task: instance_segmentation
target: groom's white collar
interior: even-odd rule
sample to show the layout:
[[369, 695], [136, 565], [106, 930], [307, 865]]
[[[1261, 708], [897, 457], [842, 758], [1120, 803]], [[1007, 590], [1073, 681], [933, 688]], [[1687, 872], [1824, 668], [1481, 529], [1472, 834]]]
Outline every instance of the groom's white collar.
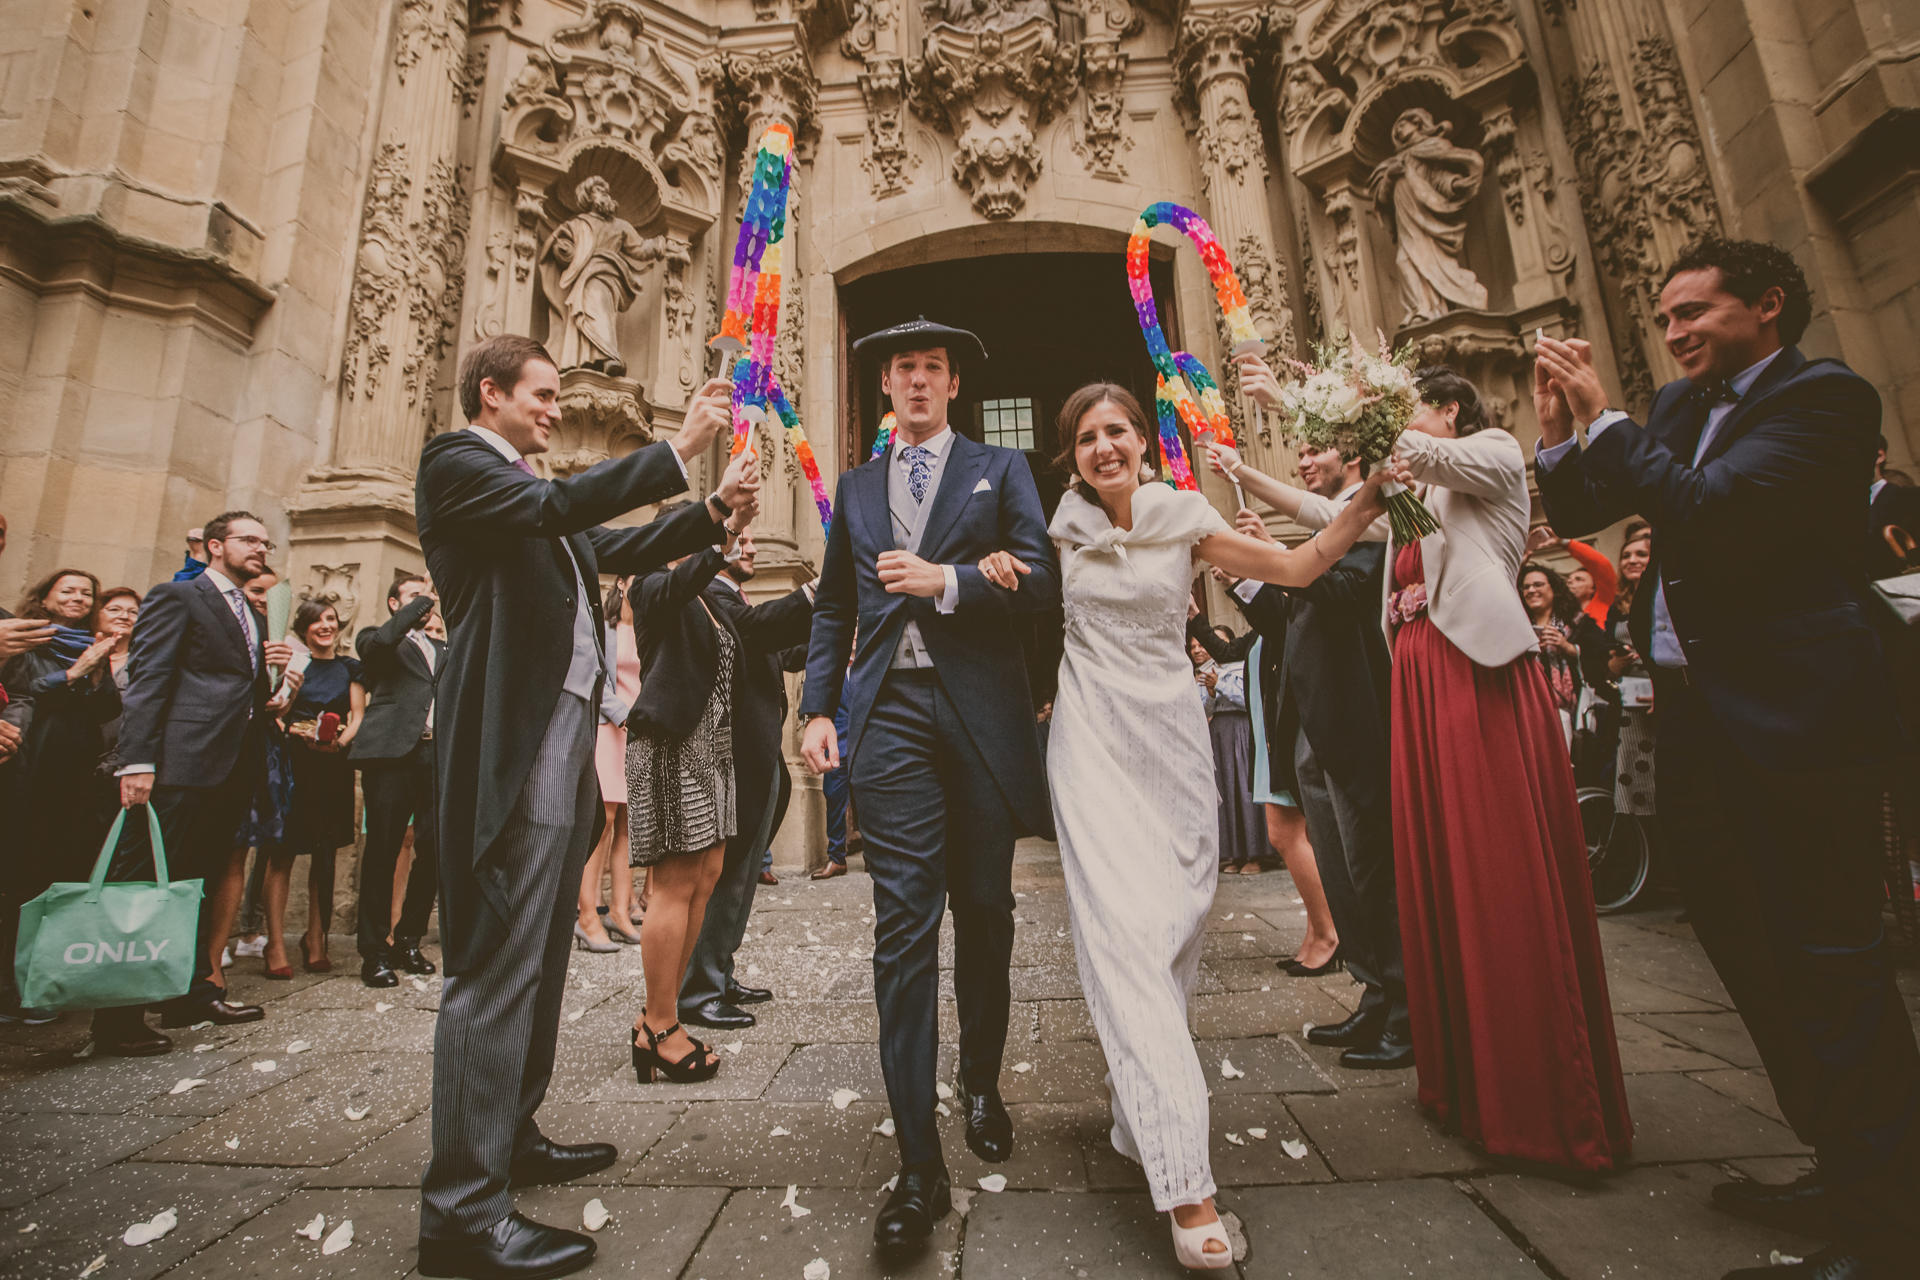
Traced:
[[[919, 445], [937, 457], [941, 456], [953, 437], [953, 431], [950, 425], [943, 428], [931, 438]], [[902, 438], [896, 436], [893, 447], [893, 453], [897, 458], [899, 450], [907, 446], [907, 442]]]

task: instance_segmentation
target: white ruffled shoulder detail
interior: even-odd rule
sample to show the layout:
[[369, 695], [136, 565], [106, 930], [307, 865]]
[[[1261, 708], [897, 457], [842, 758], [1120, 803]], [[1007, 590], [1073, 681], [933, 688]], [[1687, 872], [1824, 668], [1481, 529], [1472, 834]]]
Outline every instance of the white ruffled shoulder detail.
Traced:
[[1230, 531], [1230, 527], [1204, 496], [1196, 491], [1175, 489], [1156, 480], [1141, 486], [1133, 495], [1133, 528], [1126, 530], [1115, 527], [1102, 508], [1071, 489], [1063, 495], [1049, 528], [1049, 536], [1063, 547], [1122, 552], [1125, 547], [1195, 542], [1211, 534]]

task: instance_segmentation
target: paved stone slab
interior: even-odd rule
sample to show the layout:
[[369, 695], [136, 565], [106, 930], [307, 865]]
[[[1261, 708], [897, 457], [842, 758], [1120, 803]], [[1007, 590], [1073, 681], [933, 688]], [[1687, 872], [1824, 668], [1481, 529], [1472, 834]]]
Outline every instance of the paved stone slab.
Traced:
[[1246, 1280], [1335, 1280], [1412, 1275], [1459, 1277], [1463, 1280], [1539, 1280], [1540, 1270], [1472, 1201], [1446, 1181], [1419, 1180], [1391, 1183], [1242, 1189], [1221, 1200], [1242, 1218], [1250, 1249], [1241, 1271]]
[[178, 1118], [104, 1115], [100, 1116], [51, 1114], [26, 1116], [0, 1129], [0, 1209], [12, 1209], [67, 1183], [149, 1147], [186, 1128], [192, 1121]]
[[1033, 1006], [1036, 1012], [1041, 1043], [1052, 1043], [1073, 1040], [1097, 1040], [1097, 1033], [1084, 1001], [1042, 1001]]
[[1341, 1066], [1339, 1060], [1344, 1050], [1338, 1047], [1314, 1045], [1304, 1040], [1296, 1029], [1296, 1034], [1285, 1036], [1342, 1092], [1356, 1092], [1389, 1088], [1412, 1087], [1416, 1081], [1416, 1068], [1410, 1067], [1394, 1070], [1357, 1070]]
[[1791, 1130], [1685, 1076], [1666, 1073], [1627, 1076], [1626, 1086], [1635, 1132], [1633, 1157], [1640, 1163], [1662, 1163], [1747, 1156], [1796, 1155], [1806, 1152]]
[[[980, 1176], [1004, 1174], [1010, 1187], [1022, 1189], [1084, 1189], [1088, 1186], [1084, 1151], [1089, 1136], [1096, 1126], [1102, 1135], [1108, 1122], [1105, 1105], [1040, 1103], [1011, 1105], [1008, 1109], [1015, 1128], [1015, 1151], [1009, 1160], [991, 1165], [979, 1159], [965, 1144], [964, 1118], [957, 1105], [950, 1102], [951, 1115], [937, 1119], [943, 1155], [956, 1188], [974, 1189]], [[901, 1163], [897, 1142], [876, 1141], [870, 1148], [859, 1186], [877, 1188], [898, 1173]]]
[[[215, 1245], [195, 1255], [168, 1275], [168, 1280], [398, 1280], [411, 1274], [416, 1264], [419, 1227], [419, 1191], [319, 1189], [299, 1191], [229, 1233]], [[328, 1257], [321, 1254], [321, 1243], [340, 1223], [351, 1220], [355, 1236], [348, 1249]], [[321, 1242], [295, 1235], [318, 1215], [325, 1215]]]
[[[852, 1187], [858, 1182], [873, 1142], [895, 1143], [874, 1131], [887, 1114], [884, 1104], [856, 1103], [843, 1112], [824, 1102], [803, 1104], [755, 1103], [697, 1103], [690, 1107], [626, 1176], [631, 1185], [800, 1186]], [[787, 1135], [772, 1136], [775, 1128], [787, 1129]]]
[[[549, 1104], [540, 1109], [537, 1118], [544, 1135], [559, 1143], [611, 1142], [619, 1149], [619, 1160], [610, 1168], [577, 1180], [577, 1185], [617, 1185], [673, 1123], [681, 1108], [655, 1104]], [[338, 1165], [312, 1173], [305, 1184], [314, 1187], [418, 1187], [431, 1153], [431, 1114], [430, 1110], [394, 1129]]]
[[1058, 1000], [1080, 1000], [1084, 998], [1084, 992], [1077, 968], [1072, 963], [1057, 965], [1016, 967], [1010, 973], [1010, 985], [1013, 999], [1017, 1001]]
[[937, 1225], [929, 1246], [906, 1257], [880, 1259], [872, 1246], [872, 1221], [885, 1199], [878, 1191], [814, 1190], [801, 1193], [799, 1202], [813, 1212], [796, 1220], [781, 1206], [785, 1187], [775, 1190], [736, 1192], [727, 1202], [700, 1249], [683, 1274], [693, 1280], [798, 1280], [809, 1261], [825, 1258], [834, 1280], [935, 1280], [950, 1273], [962, 1230], [960, 1214], [950, 1214]]
[[1072, 1280], [1083, 1275], [1105, 1279], [1142, 1276], [1163, 1277], [1182, 1274], [1175, 1263], [1167, 1218], [1154, 1212], [1148, 1196], [1122, 1193], [1012, 1193], [975, 1195], [968, 1215], [964, 1269], [970, 1280]]
[[1729, 1067], [1711, 1071], [1687, 1073], [1690, 1078], [1784, 1126], [1786, 1122], [1780, 1110], [1770, 1079], [1763, 1070], [1745, 1070], [1738, 1068]]
[[[749, 1100], [761, 1096], [794, 1048], [788, 1043], [771, 1044], [746, 1044], [738, 1054], [722, 1052], [722, 1068], [714, 1078], [697, 1084], [656, 1083], [639, 1085], [630, 1064], [616, 1070], [588, 1095], [591, 1102], [652, 1102], [685, 1103], [716, 1100]], [[729, 1043], [716, 1037], [706, 1042], [715, 1045]]]
[[309, 1171], [304, 1184], [312, 1188], [418, 1188], [431, 1152], [431, 1111], [422, 1114], [391, 1130], [337, 1165]]
[[[213, 1052], [184, 1058], [177, 1052], [165, 1056], [175, 1067], [208, 1079], [208, 1084], [183, 1094], [163, 1093], [142, 1107], [144, 1114], [201, 1117], [216, 1116], [252, 1097], [311, 1072], [331, 1056], [312, 1051], [290, 1056], [281, 1049], [232, 1055], [240, 1060], [208, 1078], [198, 1064], [217, 1055]], [[270, 1061], [275, 1065], [271, 1073], [255, 1069], [254, 1064]]]
[[1614, 1023], [1623, 1074], [1708, 1070], [1726, 1065], [1723, 1060], [1702, 1052], [1659, 1028], [1648, 1024], [1646, 1015], [1631, 1017], [1615, 1015]]
[[[1221, 1097], [1217, 1092], [1210, 1105], [1210, 1161], [1216, 1181], [1222, 1187], [1332, 1181], [1334, 1176], [1319, 1152], [1310, 1145], [1303, 1159], [1289, 1157], [1281, 1144], [1286, 1141], [1304, 1141], [1305, 1135], [1278, 1095], [1242, 1094]], [[1252, 1128], [1264, 1129], [1266, 1138], [1253, 1138], [1247, 1131]], [[1229, 1133], [1241, 1140], [1239, 1145], [1228, 1138]]]
[[[858, 999], [817, 999], [787, 998], [788, 993], [777, 991], [775, 1000], [746, 1008], [756, 1018], [756, 1026], [741, 1032], [714, 1032], [707, 1040], [737, 1038], [750, 1042], [802, 1044], [851, 1043], [875, 1043], [878, 1039], [878, 1013], [870, 994]], [[802, 996], [805, 992], [793, 991], [792, 996]], [[757, 978], [750, 981], [763, 986]]]
[[1761, 1066], [1760, 1056], [1739, 1014], [1731, 1011], [1717, 1012], [1688, 1012], [1638, 1015], [1637, 1020], [1671, 1037], [1734, 1066], [1744, 1068], [1757, 1068]]
[[359, 1009], [372, 1011], [376, 1003], [436, 1011], [439, 1004], [439, 984], [428, 977], [428, 990], [424, 992], [415, 989], [405, 974], [398, 986], [391, 988], [370, 988], [361, 983], [356, 964], [351, 974], [330, 976], [274, 1000], [270, 1007], [270, 1018], [323, 1009]]
[[[0, 1279], [21, 1280], [77, 1276], [96, 1256], [107, 1255], [107, 1267], [94, 1274], [102, 1280], [140, 1280], [161, 1274], [296, 1189], [301, 1175], [291, 1170], [135, 1164], [99, 1170], [0, 1218]], [[150, 1219], [168, 1209], [176, 1210], [180, 1225], [156, 1243], [129, 1248], [120, 1239], [129, 1225]]]
[[1587, 1189], [1519, 1175], [1477, 1179], [1473, 1185], [1569, 1280], [1595, 1280], [1637, 1274], [1712, 1277], [1738, 1267], [1766, 1267], [1772, 1249], [1802, 1257], [1820, 1248], [1822, 1243], [1763, 1227], [1711, 1209], [1708, 1188], [1726, 1178], [1709, 1164], [1633, 1169]]
[[[1195, 1044], [1211, 1092], [1215, 1097], [1238, 1094], [1302, 1093], [1333, 1093], [1334, 1085], [1315, 1065], [1296, 1042], [1282, 1036], [1255, 1039], [1201, 1040]], [[1228, 1079], [1224, 1068], [1226, 1061], [1244, 1075]]]
[[[1001, 1095], [1005, 1103], [1044, 1102], [1105, 1101], [1108, 1095], [1104, 1081], [1106, 1070], [1105, 1058], [1097, 1042], [1065, 1041], [1057, 1043], [1009, 1045], [1000, 1078]], [[1032, 1063], [1031, 1071], [1019, 1072], [1014, 1069], [1023, 1061]]]
[[1716, 1011], [1723, 1007], [1709, 1001], [1669, 989], [1638, 977], [1610, 972], [1608, 982], [1611, 1007], [1615, 1014], [1706, 1012]]
[[1442, 1132], [1439, 1126], [1420, 1112], [1411, 1083], [1395, 1087], [1343, 1092], [1335, 1096], [1298, 1095], [1287, 1098], [1287, 1105], [1334, 1172], [1343, 1180], [1407, 1178], [1471, 1170], [1487, 1163], [1465, 1143]]
[[[431, 1056], [399, 1052], [384, 1054], [337, 1054], [304, 1077], [285, 1082], [145, 1152], [146, 1160], [259, 1165], [327, 1166], [339, 1162], [422, 1111], [430, 1101]], [[360, 1121], [346, 1119], [348, 1107], [368, 1110]], [[225, 1142], [236, 1137], [240, 1145], [230, 1150]]]
[[[875, 997], [874, 980], [871, 965], [863, 963], [853, 970], [835, 975], [824, 981], [808, 976], [786, 986], [795, 986], [803, 992], [817, 990], [822, 998], [829, 1000], [872, 1003]], [[956, 999], [951, 966], [941, 969], [938, 999], [944, 1003]], [[748, 979], [751, 984], [773, 987], [779, 991], [780, 975], [777, 969], [773, 975], [762, 974]]]
[[[806, 1044], [796, 1047], [762, 1097], [770, 1101], [821, 1102], [830, 1099], [837, 1090], [848, 1087], [861, 1094], [864, 1101], [884, 1104], [887, 1098], [877, 1043], [857, 1044]], [[936, 1079], [951, 1079], [957, 1046], [943, 1043], [939, 1050]]]
[[1616, 974], [1634, 978], [1724, 1008], [1732, 1008], [1732, 1001], [1697, 941], [1664, 935], [1619, 918], [1599, 920], [1603, 951], [1607, 959], [1610, 981]]
[[583, 1277], [646, 1277], [658, 1280], [679, 1276], [730, 1194], [724, 1187], [651, 1188], [599, 1186], [583, 1182], [530, 1189], [515, 1193], [517, 1207], [535, 1220], [577, 1231], [583, 1230], [583, 1210], [589, 1200], [598, 1198], [611, 1216], [606, 1226], [594, 1234], [599, 1250], [592, 1264], [575, 1275]]
[[1291, 953], [1298, 942], [1289, 937], [1290, 930], [1285, 932], [1265, 919], [1256, 918], [1251, 920], [1236, 920], [1227, 930], [1207, 932], [1202, 953], [1204, 961], [1211, 963], [1234, 959], [1273, 957]]
[[1189, 1005], [1189, 1025], [1194, 1035], [1201, 1038], [1267, 1036], [1285, 1033], [1299, 1035], [1305, 1022], [1326, 1023], [1342, 1021], [1348, 1012], [1326, 993], [1308, 981], [1288, 978], [1275, 971], [1277, 982], [1272, 992], [1246, 991], [1196, 996]]
[[1231, 992], [1252, 991], [1272, 991], [1285, 988], [1293, 981], [1279, 971], [1272, 957], [1263, 956], [1237, 959], [1219, 959], [1203, 963], [1203, 969], [1222, 990]]
[[159, 1057], [138, 1059], [96, 1058], [61, 1066], [0, 1091], [0, 1113], [64, 1112], [105, 1115], [126, 1113], [143, 1103], [165, 1096], [181, 1078], [213, 1078], [246, 1055], [236, 1051], [226, 1050], [195, 1054], [173, 1053]]
[[381, 1014], [368, 1007], [312, 1010], [281, 1018], [270, 1012], [265, 1020], [236, 1029], [238, 1042], [250, 1052], [274, 1053], [295, 1040], [306, 1039], [317, 1051], [379, 1050], [406, 1053], [431, 1053], [436, 1015], [430, 1011], [397, 1006]]

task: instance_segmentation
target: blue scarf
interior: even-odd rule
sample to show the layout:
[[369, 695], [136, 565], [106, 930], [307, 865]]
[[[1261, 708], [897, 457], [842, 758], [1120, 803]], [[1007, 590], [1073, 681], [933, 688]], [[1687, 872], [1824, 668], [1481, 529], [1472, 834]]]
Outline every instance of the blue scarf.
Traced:
[[72, 627], [56, 625], [55, 634], [45, 647], [47, 651], [61, 659], [63, 663], [69, 665], [80, 657], [94, 642], [95, 638], [90, 632]]
[[173, 575], [172, 582], [190, 581], [204, 573], [208, 566], [207, 562], [200, 561], [187, 554], [182, 568]]

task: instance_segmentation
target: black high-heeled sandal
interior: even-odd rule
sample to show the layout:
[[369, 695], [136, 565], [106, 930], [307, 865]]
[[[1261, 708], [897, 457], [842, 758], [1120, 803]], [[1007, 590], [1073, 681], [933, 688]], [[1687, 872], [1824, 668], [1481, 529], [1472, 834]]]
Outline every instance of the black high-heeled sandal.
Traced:
[[636, 1038], [631, 1042], [632, 1058], [638, 1084], [654, 1084], [656, 1071], [670, 1083], [696, 1083], [711, 1079], [718, 1071], [720, 1064], [717, 1058], [698, 1044], [680, 1061], [668, 1061], [659, 1051], [659, 1044], [681, 1026], [677, 1023], [656, 1034], [643, 1020], [638, 1030], [649, 1042], [644, 1050]]

